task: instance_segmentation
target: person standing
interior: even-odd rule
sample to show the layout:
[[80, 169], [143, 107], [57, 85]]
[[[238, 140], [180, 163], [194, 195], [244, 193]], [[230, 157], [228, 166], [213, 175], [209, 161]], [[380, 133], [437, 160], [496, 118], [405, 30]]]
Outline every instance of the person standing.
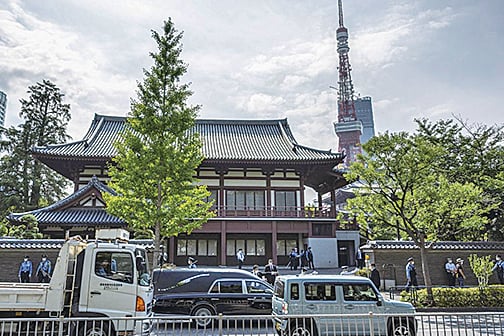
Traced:
[[362, 269], [364, 266], [364, 255], [360, 249], [361, 248], [358, 248], [356, 254], [355, 259], [356, 257], [356, 266], [358, 269]]
[[496, 271], [498, 279], [500, 284], [504, 284], [504, 259], [503, 261], [500, 255], [496, 255], [496, 260], [494, 265], [492, 269], [492, 271]]
[[297, 270], [299, 262], [299, 256], [297, 250], [297, 248], [293, 248], [289, 256], [289, 260], [290, 270]]
[[300, 265], [299, 265], [301, 269], [306, 267], [308, 262], [307, 263], [307, 259], [306, 252], [303, 250], [301, 250], [299, 255], [300, 259]]
[[448, 286], [453, 287], [455, 286], [456, 272], [456, 267], [451, 258], [447, 258], [447, 261], [445, 265], [445, 269], [447, 277]]
[[50, 281], [51, 275], [50, 277], [51, 269], [51, 263], [49, 259], [48, 259], [46, 255], [42, 255], [41, 261], [39, 262], [36, 273], [39, 282], [44, 283], [49, 283]]
[[274, 264], [272, 259], [268, 259], [268, 263], [264, 268], [264, 274], [268, 282], [273, 285], [275, 282], [276, 277], [278, 274], [278, 270], [276, 265]]
[[260, 272], [259, 267], [260, 266], [256, 264], [253, 266], [252, 273], [253, 274], [262, 279], [265, 280], [265, 279], [264, 275]]
[[245, 255], [243, 251], [244, 250], [240, 248], [240, 250], [239, 248], [236, 254], [236, 256], [238, 263], [238, 268], [241, 269], [245, 259]]
[[312, 249], [311, 247], [308, 247], [307, 252], [308, 268], [314, 270], [315, 270], [314, 261], [314, 259]]
[[412, 287], [416, 288], [418, 286], [416, 269], [414, 264], [414, 260], [411, 256], [407, 261], [406, 270], [406, 275], [407, 281], [405, 290], [407, 291], [405, 292], [409, 292], [410, 288]]
[[376, 268], [376, 266], [373, 262], [370, 266], [370, 278], [378, 290], [379, 290], [381, 285], [381, 281], [379, 272]]
[[457, 258], [456, 263], [456, 271], [455, 275], [457, 284], [459, 287], [463, 287], [464, 285], [464, 281], [466, 277], [464, 272], [463, 269], [463, 259], [459, 258]]
[[19, 281], [22, 283], [29, 283], [32, 273], [33, 269], [33, 265], [30, 259], [29, 260], [29, 256], [25, 256], [25, 257], [21, 263], [19, 268], [18, 275]]
[[197, 260], [192, 257], [189, 257], [188, 260], [188, 268], [193, 269], [193, 268], [197, 268], [197, 264], [196, 266]]

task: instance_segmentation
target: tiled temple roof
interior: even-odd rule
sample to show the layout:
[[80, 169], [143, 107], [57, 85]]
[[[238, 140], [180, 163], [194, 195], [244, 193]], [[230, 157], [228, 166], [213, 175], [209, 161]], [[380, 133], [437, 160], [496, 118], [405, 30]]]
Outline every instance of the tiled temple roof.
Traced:
[[[202, 149], [205, 159], [210, 160], [272, 161], [296, 161], [300, 162], [319, 161], [337, 161], [341, 160], [341, 154], [307, 147], [298, 144], [293, 135], [286, 119], [270, 120], [217, 120], [197, 119], [194, 131], [200, 134], [203, 144]], [[71, 159], [101, 159], [108, 160], [116, 155], [116, 151], [113, 145], [119, 138], [126, 125], [126, 117], [108, 116], [96, 114], [88, 131], [82, 140], [64, 144], [36, 147], [31, 150], [36, 156], [63, 157]]]
[[93, 190], [114, 194], [116, 194], [112, 189], [101, 182], [94, 176], [88, 184], [71, 195], [53, 204], [43, 208], [21, 213], [12, 213], [7, 217], [10, 222], [19, 222], [24, 215], [30, 214], [34, 216], [39, 224], [48, 225], [55, 224], [65, 226], [96, 226], [98, 222], [100, 226], [125, 226], [126, 224], [120, 219], [107, 213], [104, 208], [94, 207], [71, 207], [80, 199]]
[[[21, 239], [4, 237], [0, 237], [0, 250], [5, 249], [55, 249], [60, 250], [65, 241], [64, 239]], [[139, 245], [149, 249], [153, 249], [153, 240], [130, 240], [131, 244]]]
[[[438, 242], [433, 242], [430, 248], [434, 250], [504, 250], [504, 242], [491, 242], [489, 241], [473, 242], [445, 241]], [[375, 241], [368, 241], [365, 245], [361, 246], [361, 249], [400, 250], [404, 250], [419, 249], [413, 241], [403, 241], [381, 240], [377, 240]]]

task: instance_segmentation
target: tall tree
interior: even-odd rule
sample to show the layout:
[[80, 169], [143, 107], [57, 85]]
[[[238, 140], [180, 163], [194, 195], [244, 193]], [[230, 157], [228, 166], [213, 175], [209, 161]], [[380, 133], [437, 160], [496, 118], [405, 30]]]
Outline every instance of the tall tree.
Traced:
[[[440, 160], [439, 165], [443, 167], [449, 181], [464, 183], [470, 182], [477, 185], [483, 189], [485, 196], [479, 202], [487, 202], [500, 205], [485, 215], [490, 219], [478, 239], [500, 241], [504, 240], [504, 173], [503, 169], [504, 165], [504, 125], [494, 125], [490, 126], [479, 124], [471, 125], [459, 118], [432, 122], [426, 119], [417, 120], [418, 132], [432, 143], [441, 145], [446, 149], [445, 154]], [[456, 238], [451, 231], [446, 230], [444, 240], [455, 240]]]
[[205, 186], [199, 186], [194, 178], [197, 168], [203, 160], [199, 135], [194, 132], [195, 119], [200, 106], [188, 106], [186, 101], [193, 94], [189, 89], [189, 84], [181, 83], [181, 78], [187, 70], [187, 65], [180, 59], [182, 34], [175, 29], [171, 19], [164, 23], [162, 34], [152, 30], [152, 36], [159, 50], [150, 54], [155, 63], [149, 71], [144, 69], [144, 82], [138, 84], [137, 99], [132, 101], [126, 130], [119, 141], [115, 144], [118, 153], [109, 169], [110, 186], [119, 193], [115, 196], [106, 194], [107, 211], [125, 220], [136, 231], [144, 233], [151, 229], [154, 234], [154, 251], [153, 266], [158, 259], [161, 238], [178, 235], [180, 233], [190, 233], [207, 221], [212, 214], [210, 210], [211, 204], [205, 201], [210, 194]]
[[65, 131], [70, 117], [70, 106], [62, 102], [64, 95], [56, 85], [46, 79], [28, 88], [29, 99], [20, 99], [21, 105], [20, 117], [25, 120], [23, 124], [3, 130], [4, 138], [0, 144], [0, 149], [3, 155], [0, 161], [0, 168], [2, 172], [0, 179], [1, 192], [0, 211], [4, 217], [8, 210], [20, 211], [31, 210], [55, 201], [63, 196], [68, 182], [61, 176], [36, 160], [31, 156], [30, 151], [33, 146], [43, 146], [51, 144], [65, 142], [70, 138]]
[[479, 200], [483, 194], [482, 189], [470, 183], [449, 182], [443, 170], [438, 164], [444, 154], [444, 148], [433, 144], [420, 135], [410, 135], [406, 133], [391, 134], [387, 133], [371, 139], [364, 145], [365, 153], [360, 156], [360, 160], [352, 164], [346, 178], [353, 180], [359, 179], [362, 187], [355, 189], [356, 197], [348, 200], [347, 208], [364, 230], [370, 222], [379, 227], [398, 230], [403, 238], [412, 239], [420, 249], [423, 277], [428, 290], [429, 300], [433, 300], [427, 253], [431, 242], [438, 240], [441, 233], [447, 230], [453, 231], [457, 236], [466, 239], [473, 239], [478, 236], [480, 230], [487, 220], [483, 215], [489, 209], [481, 206]]

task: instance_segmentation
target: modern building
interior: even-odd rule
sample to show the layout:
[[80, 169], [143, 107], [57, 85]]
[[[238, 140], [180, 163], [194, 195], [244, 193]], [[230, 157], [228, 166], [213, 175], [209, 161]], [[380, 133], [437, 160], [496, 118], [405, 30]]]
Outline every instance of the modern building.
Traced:
[[0, 91], [0, 127], [3, 127], [5, 124], [5, 120], [7, 104], [7, 94], [2, 91]]
[[362, 125], [362, 132], [360, 140], [360, 144], [364, 144], [375, 135], [374, 120], [372, 104], [372, 99], [368, 95], [364, 97], [359, 97], [354, 100], [356, 115], [357, 119], [361, 121]]
[[[317, 267], [335, 267], [353, 264], [355, 251], [359, 244], [359, 232], [355, 226], [342, 226], [336, 219], [336, 211], [334, 206], [321, 205], [323, 196], [335, 201], [335, 190], [347, 184], [337, 167], [343, 160], [342, 154], [314, 149], [298, 144], [291, 131], [286, 119], [272, 120], [208, 120], [198, 119], [194, 129], [201, 137], [204, 160], [197, 170], [196, 178], [210, 190], [216, 216], [190, 235], [184, 234], [168, 238], [165, 243], [169, 261], [183, 266], [189, 256], [197, 257], [200, 265], [236, 265], [235, 252], [241, 247], [246, 253], [246, 265], [264, 264], [271, 256], [278, 265], [287, 265], [289, 252], [295, 247], [301, 250], [312, 247]], [[102, 193], [114, 191], [106, 186], [108, 165], [116, 154], [113, 144], [127, 125], [125, 117], [96, 115], [83, 139], [75, 142], [33, 148], [33, 155], [40, 161], [74, 182], [75, 193], [67, 198], [45, 208], [28, 212], [37, 218], [41, 231], [55, 238], [78, 234], [92, 238], [97, 227], [119, 227], [128, 225], [106, 213]], [[311, 188], [318, 196], [320, 207], [305, 206], [305, 188]], [[26, 213], [14, 213], [9, 216], [10, 222], [18, 222]]]

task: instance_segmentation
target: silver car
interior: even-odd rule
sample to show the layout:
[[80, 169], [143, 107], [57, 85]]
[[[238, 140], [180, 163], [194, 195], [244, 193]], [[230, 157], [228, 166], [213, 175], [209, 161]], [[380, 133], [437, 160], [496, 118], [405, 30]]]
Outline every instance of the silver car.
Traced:
[[366, 277], [338, 275], [290, 275], [277, 277], [272, 300], [272, 312], [276, 329], [279, 335], [301, 336], [324, 335], [416, 335], [416, 324], [414, 316], [415, 308], [409, 303], [385, 300], [370, 280]]

